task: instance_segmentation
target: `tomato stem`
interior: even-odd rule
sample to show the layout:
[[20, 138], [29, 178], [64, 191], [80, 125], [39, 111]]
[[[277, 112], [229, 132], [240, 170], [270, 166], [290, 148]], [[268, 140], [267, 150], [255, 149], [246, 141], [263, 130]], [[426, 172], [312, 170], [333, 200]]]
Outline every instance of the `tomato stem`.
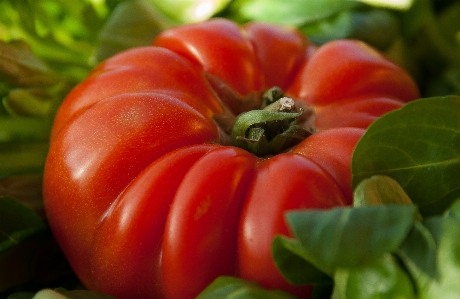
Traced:
[[262, 108], [264, 108], [269, 105], [284, 97], [284, 93], [283, 93], [282, 89], [277, 86], [274, 86], [266, 91], [263, 95], [262, 102]]
[[232, 132], [232, 136], [233, 144], [250, 152], [258, 156], [281, 153], [311, 135], [313, 131], [304, 129], [298, 122], [299, 117], [303, 114], [303, 110], [298, 108], [295, 102], [292, 98], [286, 97], [279, 88], [275, 87], [267, 91], [263, 98], [264, 109], [260, 110], [253, 110], [240, 114], [236, 119]]

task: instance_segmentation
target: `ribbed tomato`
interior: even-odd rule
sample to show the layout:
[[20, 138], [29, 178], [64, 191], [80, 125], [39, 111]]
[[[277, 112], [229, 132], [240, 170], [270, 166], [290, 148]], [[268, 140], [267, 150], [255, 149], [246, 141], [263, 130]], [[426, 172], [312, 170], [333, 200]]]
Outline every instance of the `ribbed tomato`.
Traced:
[[175, 27], [160, 34], [150, 46], [131, 49], [109, 58], [94, 69], [89, 76], [67, 96], [56, 116], [44, 176], [44, 201], [51, 229], [77, 275], [88, 288], [109, 293], [120, 298], [192, 298], [219, 275], [236, 275], [255, 281], [268, 288], [280, 288], [308, 298], [311, 287], [293, 287], [284, 280], [275, 268], [269, 251], [275, 234], [290, 234], [283, 218], [287, 210], [317, 208], [324, 209], [352, 203], [350, 160], [354, 146], [369, 124], [381, 115], [419, 97], [417, 86], [408, 74], [369, 46], [357, 40], [338, 40], [316, 47], [300, 32], [292, 28], [256, 22], [241, 26], [225, 19], [214, 19], [206, 22]]

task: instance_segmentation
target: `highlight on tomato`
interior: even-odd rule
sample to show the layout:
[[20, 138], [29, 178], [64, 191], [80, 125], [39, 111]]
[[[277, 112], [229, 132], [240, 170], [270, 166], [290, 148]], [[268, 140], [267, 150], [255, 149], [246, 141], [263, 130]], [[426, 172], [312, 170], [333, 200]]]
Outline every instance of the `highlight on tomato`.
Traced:
[[175, 27], [161, 33], [150, 46], [129, 49], [102, 62], [66, 98], [56, 115], [44, 175], [44, 200], [50, 227], [69, 262], [85, 286], [121, 298], [193, 298], [219, 275], [233, 275], [257, 282], [268, 289], [282, 289], [304, 298], [310, 297], [312, 286], [292, 286], [278, 273], [271, 256], [271, 242], [276, 234], [291, 236], [283, 217], [286, 211], [301, 209], [324, 209], [352, 204], [350, 160], [355, 145], [371, 122], [383, 114], [420, 97], [417, 86], [407, 73], [368, 45], [356, 40], [337, 40], [316, 47], [299, 31], [290, 27], [254, 22], [241, 26], [224, 19], [214, 19], [204, 22]]

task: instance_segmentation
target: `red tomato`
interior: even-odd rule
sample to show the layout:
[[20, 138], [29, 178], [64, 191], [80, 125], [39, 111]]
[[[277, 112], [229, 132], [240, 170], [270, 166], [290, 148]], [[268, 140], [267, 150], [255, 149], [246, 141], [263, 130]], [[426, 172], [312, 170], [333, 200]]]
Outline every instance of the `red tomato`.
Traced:
[[[56, 117], [44, 174], [44, 201], [51, 229], [77, 275], [88, 288], [105, 292], [121, 298], [193, 298], [219, 275], [236, 275], [259, 282], [263, 287], [283, 289], [307, 298], [312, 287], [295, 287], [288, 284], [276, 270], [270, 252], [271, 242], [276, 234], [291, 235], [284, 220], [284, 212], [297, 209], [326, 208], [352, 204], [350, 161], [355, 144], [369, 124], [381, 115], [419, 97], [417, 86], [405, 71], [362, 42], [351, 40], [334, 41], [319, 47], [312, 44], [298, 31], [292, 28], [260, 23], [250, 23], [242, 27], [223, 19], [173, 28], [159, 35], [151, 46], [131, 49], [108, 59], [95, 68], [91, 74], [66, 97]], [[235, 118], [245, 111], [262, 108], [262, 94], [272, 86], [279, 86], [295, 101], [295, 113], [306, 107], [314, 111], [315, 119], [300, 115], [294, 122], [307, 131], [314, 122], [315, 132], [310, 137], [271, 155], [257, 156], [229, 142]], [[240, 140], [253, 138], [239, 136]]]

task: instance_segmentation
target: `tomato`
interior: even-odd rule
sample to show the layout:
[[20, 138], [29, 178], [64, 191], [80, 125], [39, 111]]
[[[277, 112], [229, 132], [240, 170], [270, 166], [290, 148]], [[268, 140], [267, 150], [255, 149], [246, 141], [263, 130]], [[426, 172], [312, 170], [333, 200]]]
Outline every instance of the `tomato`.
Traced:
[[[338, 40], [319, 46], [314, 45], [300, 32], [292, 28], [255, 22], [240, 26], [225, 19], [214, 19], [206, 22], [175, 27], [160, 34], [150, 46], [129, 49], [102, 62], [66, 98], [56, 115], [44, 176], [43, 194], [49, 224], [66, 257], [85, 286], [123, 298], [193, 298], [219, 275], [235, 275], [258, 282], [264, 287], [282, 289], [307, 298], [313, 287], [292, 287], [276, 270], [270, 252], [272, 238], [278, 234], [291, 235], [284, 219], [285, 211], [300, 209], [326, 209], [352, 203], [350, 160], [355, 145], [370, 123], [383, 114], [419, 97], [418, 88], [408, 74], [369, 46], [357, 40]], [[246, 119], [250, 121], [240, 129], [234, 129]], [[281, 93], [273, 99], [269, 96]]]

